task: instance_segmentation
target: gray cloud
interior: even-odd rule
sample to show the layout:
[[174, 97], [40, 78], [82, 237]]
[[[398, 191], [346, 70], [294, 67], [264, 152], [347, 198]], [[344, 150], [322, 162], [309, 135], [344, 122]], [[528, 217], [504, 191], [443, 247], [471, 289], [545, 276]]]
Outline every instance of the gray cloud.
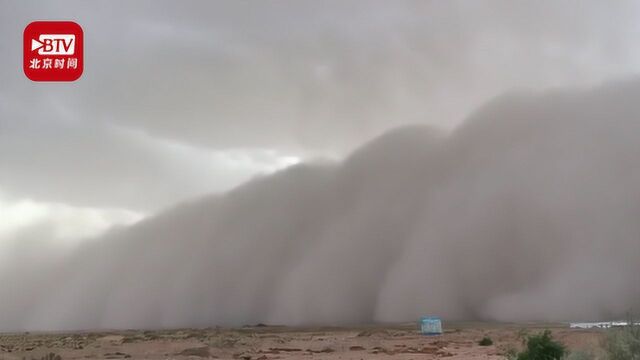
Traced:
[[270, 172], [289, 164], [296, 159], [284, 157], [273, 151], [254, 149], [233, 149], [218, 151], [191, 146], [164, 139], [153, 138], [139, 131], [134, 131], [114, 124], [89, 121], [67, 117], [65, 121], [43, 116], [16, 121], [0, 119], [0, 163], [4, 164], [0, 170], [0, 184], [19, 198], [25, 197], [83, 206], [120, 207], [144, 211], [152, 211], [182, 199], [211, 192], [228, 190], [258, 173]]
[[[46, 271], [33, 270], [32, 279], [19, 284], [20, 290], [6, 285], [2, 292], [40, 298], [38, 290], [47, 293], [46, 301], [16, 301], [0, 305], [1, 323], [5, 329], [121, 328], [199, 326], [261, 322], [296, 324], [411, 320], [424, 313], [438, 313], [449, 319], [541, 320], [603, 319], [624, 314], [630, 308], [637, 308], [640, 292], [637, 280], [640, 227], [637, 221], [640, 193], [639, 104], [640, 82], [636, 80], [596, 88], [509, 94], [486, 104], [450, 135], [422, 126], [400, 128], [377, 138], [338, 163], [303, 164], [251, 182], [228, 193], [195, 200], [81, 247]], [[56, 288], [35, 289], [52, 273], [58, 279]]]
[[598, 2], [550, 1], [534, 2], [480, 1], [325, 2], [128, 2], [96, 2], [90, 7], [82, 2], [5, 4], [3, 33], [19, 37], [26, 22], [39, 18], [75, 18], [85, 27], [87, 42], [87, 67], [83, 79], [75, 85], [53, 87], [26, 83], [15, 65], [21, 54], [16, 44], [6, 43], [3, 75], [27, 95], [42, 91], [79, 112], [84, 119], [112, 121], [166, 137], [218, 148], [247, 146], [290, 149], [336, 151], [351, 148], [374, 135], [399, 124], [421, 122], [452, 127], [476, 106], [512, 87], [543, 87], [599, 81], [608, 77], [639, 70], [640, 60], [634, 44], [639, 33], [637, 2], [602, 3]]

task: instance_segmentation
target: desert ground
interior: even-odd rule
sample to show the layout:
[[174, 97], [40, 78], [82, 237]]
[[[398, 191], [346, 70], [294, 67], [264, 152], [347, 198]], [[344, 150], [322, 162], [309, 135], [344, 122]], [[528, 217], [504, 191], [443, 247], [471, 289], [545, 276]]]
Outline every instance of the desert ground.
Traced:
[[[261, 324], [239, 328], [222, 328], [159, 330], [93, 331], [69, 333], [0, 333], [0, 359], [198, 359], [209, 358], [255, 360], [284, 359], [504, 359], [509, 349], [521, 349], [525, 336], [547, 329], [552, 330], [554, 337], [573, 349], [598, 353], [604, 331], [595, 329], [571, 329], [565, 324], [499, 324], [477, 323], [444, 323], [444, 334], [437, 336], [424, 336], [419, 333], [415, 324], [382, 325], [355, 327], [319, 327], [297, 328], [281, 326], [268, 326]], [[478, 343], [485, 335], [493, 339], [493, 345], [481, 347]]]

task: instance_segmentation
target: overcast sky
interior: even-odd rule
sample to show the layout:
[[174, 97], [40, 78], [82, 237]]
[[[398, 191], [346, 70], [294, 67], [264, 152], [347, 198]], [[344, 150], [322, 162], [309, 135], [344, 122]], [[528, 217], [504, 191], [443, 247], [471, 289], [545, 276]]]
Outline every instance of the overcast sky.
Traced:
[[[640, 69], [640, 2], [614, 1], [174, 1], [42, 2], [0, 0], [0, 239], [15, 239], [37, 227], [53, 238], [81, 237], [104, 230], [114, 223], [129, 223], [177, 202], [203, 194], [224, 191], [248, 179], [313, 157], [340, 157], [372, 137], [401, 124], [425, 123], [446, 129], [454, 128], [474, 109], [496, 96], [513, 89], [588, 85], [637, 73]], [[22, 31], [33, 20], [74, 20], [83, 27], [85, 35], [85, 67], [83, 77], [74, 83], [33, 83], [22, 72]]]

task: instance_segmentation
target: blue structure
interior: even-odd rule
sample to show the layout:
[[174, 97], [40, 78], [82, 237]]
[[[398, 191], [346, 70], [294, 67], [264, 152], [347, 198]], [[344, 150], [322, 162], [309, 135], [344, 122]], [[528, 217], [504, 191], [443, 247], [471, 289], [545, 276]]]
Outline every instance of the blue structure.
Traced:
[[420, 320], [420, 329], [422, 335], [440, 335], [443, 333], [442, 328], [442, 323], [440, 317], [430, 316], [423, 316]]

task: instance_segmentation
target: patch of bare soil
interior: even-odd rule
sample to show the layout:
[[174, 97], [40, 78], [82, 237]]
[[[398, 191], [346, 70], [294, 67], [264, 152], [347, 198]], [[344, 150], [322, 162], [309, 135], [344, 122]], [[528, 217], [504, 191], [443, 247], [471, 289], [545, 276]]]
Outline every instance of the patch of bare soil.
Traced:
[[[598, 351], [603, 335], [601, 330], [570, 329], [566, 326], [555, 324], [530, 325], [474, 323], [446, 323], [444, 335], [438, 336], [424, 336], [419, 334], [415, 325], [375, 326], [344, 328], [294, 328], [261, 324], [235, 329], [191, 329], [144, 331], [83, 332], [70, 334], [44, 333], [0, 334], [0, 359], [14, 360], [119, 359], [231, 359], [254, 360], [285, 359], [399, 359], [503, 359], [508, 349], [520, 349], [527, 335], [547, 328], [552, 330], [555, 337], [574, 350]], [[494, 341], [492, 346], [481, 346], [477, 343], [486, 335]]]

